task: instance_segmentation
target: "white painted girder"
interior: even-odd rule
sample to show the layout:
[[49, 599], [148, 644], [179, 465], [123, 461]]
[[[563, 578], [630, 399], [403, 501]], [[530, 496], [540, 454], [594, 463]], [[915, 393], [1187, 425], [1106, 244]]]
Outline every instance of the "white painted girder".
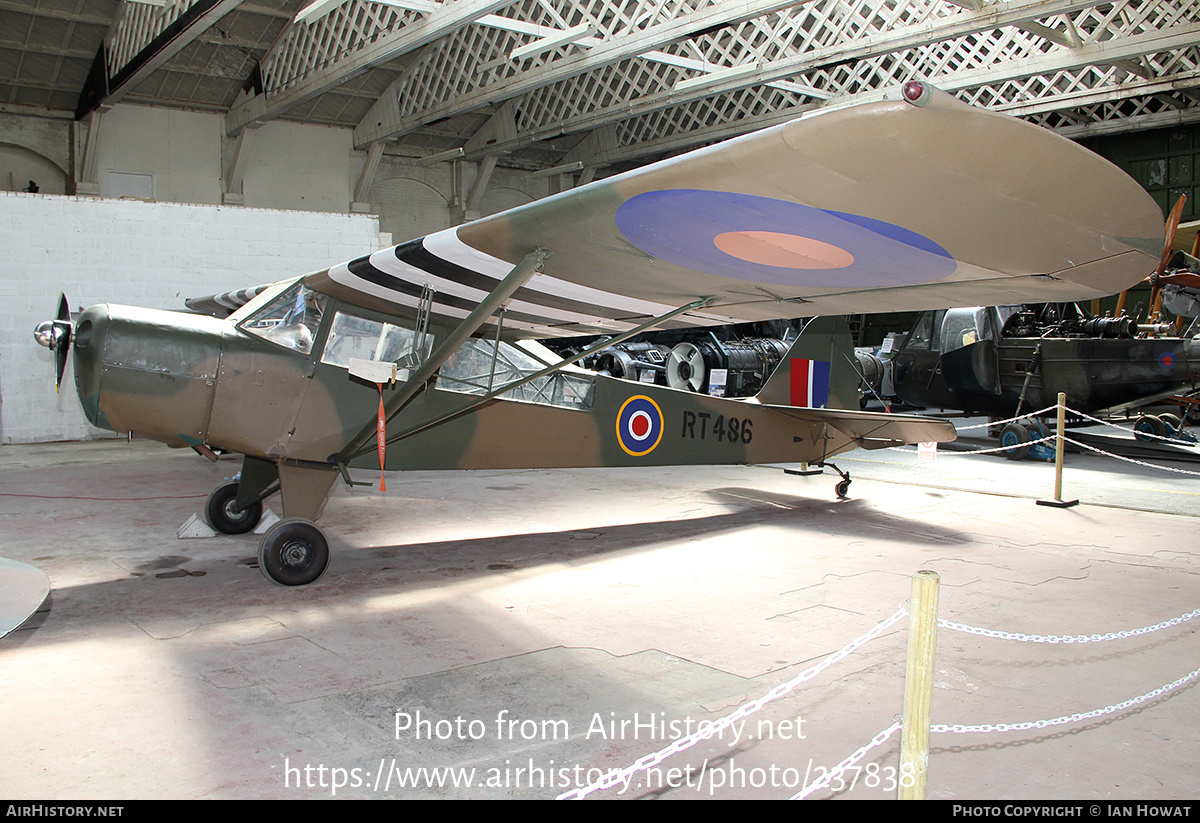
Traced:
[[[633, 29], [602, 40], [584, 53], [548, 59], [541, 65], [523, 71], [516, 65], [495, 82], [476, 85], [471, 77], [466, 84], [472, 88], [463, 93], [462, 83], [440, 75], [429, 80], [415, 79], [415, 73], [407, 73], [392, 84], [355, 130], [354, 142], [356, 146], [400, 135], [431, 121], [453, 116], [518, 96], [532, 89], [540, 88], [570, 77], [576, 77], [694, 35], [708, 28], [725, 26], [752, 19], [793, 4], [796, 0], [738, 0], [711, 5], [644, 29]], [[478, 68], [457, 60], [447, 60], [444, 66], [466, 72]], [[507, 61], [509, 49], [501, 45], [496, 51], [495, 60]], [[411, 106], [415, 85], [424, 100], [415, 110]]]
[[[560, 96], [571, 98], [579, 108], [590, 109], [578, 114], [562, 116], [552, 102], [539, 104], [533, 95], [522, 101], [524, 128], [509, 142], [489, 145], [489, 151], [512, 150], [558, 134], [592, 130], [615, 120], [626, 120], [659, 110], [729, 93], [743, 87], [766, 85], [787, 79], [798, 80], [789, 90], [797, 93], [798, 98], [826, 99], [846, 92], [837, 88], [823, 88], [810, 78], [801, 78], [805, 72], [831, 64], [866, 59], [880, 54], [900, 52], [913, 48], [1011, 25], [1020, 25], [1048, 16], [1072, 12], [1091, 7], [1095, 0], [1019, 0], [990, 7], [986, 13], [962, 12], [934, 26], [925, 16], [916, 24], [851, 39], [847, 38], [828, 46], [805, 49], [801, 52], [765, 62], [760, 70], [749, 77], [718, 83], [683, 94], [669, 85], [602, 106], [568, 86], [561, 86]], [[691, 68], [696, 61], [681, 57], [677, 65]], [[544, 90], [544, 96], [549, 97], [555, 93], [557, 87]], [[538, 113], [549, 109], [551, 114], [543, 116]], [[807, 88], [815, 88], [817, 93], [808, 93]]]
[[[1152, 32], [1093, 43], [1075, 50], [1064, 49], [1024, 60], [1001, 61], [987, 70], [954, 72], [927, 78], [936, 85], [979, 105], [1025, 116], [1079, 108], [1096, 104], [1196, 88], [1200, 59], [1195, 44], [1200, 42], [1200, 22], [1163, 32]], [[616, 132], [619, 147], [587, 158], [569, 154], [570, 159], [596, 165], [626, 162], [650, 155], [684, 150], [699, 144], [723, 139], [784, 120], [822, 105], [817, 102], [782, 111], [768, 111], [759, 116], [734, 117], [700, 128], [681, 127], [682, 117], [671, 118], [672, 128], [642, 128], [637, 119], [623, 121]], [[1095, 64], [1115, 63], [1134, 55], [1172, 53], [1190, 49], [1194, 56], [1190, 68], [1174, 74], [1169, 78], [1113, 80], [1111, 70], [1095, 70]], [[896, 92], [894, 83], [886, 87], [836, 99], [824, 106], [844, 106]], [[1019, 95], [1026, 100], [1026, 109], [1011, 100]], [[1007, 97], [998, 91], [1011, 83]], [[1091, 74], [1093, 85], [1080, 74]], [[1037, 100], [1037, 108], [1027, 105]], [[1057, 76], [1057, 85], [1050, 81]]]
[[[477, 158], [503, 151], [516, 151], [558, 134], [603, 130], [605, 141], [582, 141], [569, 158], [590, 163], [613, 162], [690, 146], [787, 118], [825, 98], [870, 93], [920, 75], [981, 105], [1039, 116], [1078, 108], [1077, 118], [1090, 118], [1098, 95], [1129, 97], [1182, 89], [1191, 95], [1200, 10], [1195, 0], [1009, 0], [994, 2], [935, 0], [751, 0], [707, 6], [708, 0], [509, 0], [508, 4], [478, 0], [409, 0], [407, 11], [362, 0], [348, 1], [305, 34], [286, 35], [269, 59], [273, 68], [267, 94], [240, 101], [226, 117], [229, 131], [274, 117], [373, 66], [396, 59], [406, 66], [355, 129], [356, 146], [396, 138], [431, 122], [482, 109], [497, 113], [474, 137], [463, 135], [467, 152]], [[512, 49], [587, 23], [597, 35], [511, 64]], [[761, 64], [752, 75], [676, 93], [677, 82], [750, 62]], [[1122, 80], [1088, 68], [1096, 63], [1123, 68]], [[585, 146], [605, 146], [599, 154], [584, 158]]]
[[[339, 9], [322, 18], [313, 28], [335, 40], [337, 45], [327, 64], [317, 68], [311, 60], [301, 59], [299, 68], [293, 67], [300, 79], [283, 78], [277, 81], [276, 90], [240, 100], [226, 116], [226, 130], [233, 135], [248, 124], [265, 122], [373, 67], [418, 49], [470, 23], [507, 5], [507, 0], [450, 0], [426, 15], [388, 7], [394, 14], [406, 16], [408, 23], [394, 30], [362, 32], [360, 41], [344, 40], [348, 28]], [[280, 53], [274, 48], [271, 54], [276, 56]], [[319, 41], [313, 39], [314, 49]]]
[[[1042, 55], [1045, 44], [1040, 38], [1010, 29], [1024, 39], [1025, 56], [1012, 59], [1013, 38], [1000, 44], [987, 67], [969, 71], [930, 70], [928, 55], [919, 58], [893, 47], [909, 34], [904, 31], [893, 32], [890, 39], [875, 36], [873, 45], [885, 47], [883, 55], [860, 54], [856, 68], [875, 75], [867, 85], [876, 88], [900, 83], [916, 75], [960, 91], [976, 86], [993, 91], [993, 96], [1008, 102], [998, 91], [1009, 78], [1061, 74], [1093, 63], [1122, 64], [1137, 57], [1148, 76], [1143, 83], [1126, 83], [1106, 91], [1124, 96], [1153, 93], [1165, 76], [1186, 81], [1188, 66], [1195, 67], [1198, 58], [1194, 46], [1200, 39], [1196, 23], [1175, 25], [1164, 31], [1150, 30], [1134, 36], [1118, 35], [1112, 28], [1092, 27], [1086, 44], [1075, 50], [1057, 47]], [[772, 106], [741, 104], [734, 99], [750, 90], [727, 89], [723, 96], [697, 101], [693, 107], [733, 110], [716, 128], [688, 121], [687, 116], [661, 116], [654, 127], [645, 126], [656, 112], [678, 103], [678, 95], [663, 93], [574, 117], [562, 117], [541, 129], [528, 129], [504, 147], [512, 151], [529, 141], [559, 133], [595, 128], [607, 122], [620, 121], [623, 149], [590, 159], [572, 152], [571, 159], [601, 163], [683, 148], [755, 128], [784, 118], [773, 116], [775, 107], [789, 108], [793, 115], [815, 102], [797, 94], [790, 107], [785, 100]], [[1053, 85], [1042, 81], [1041, 87], [1031, 92], [1032, 83], [1009, 93], [1025, 98], [1045, 99], [1048, 105], [1060, 111], [1075, 105], [1065, 93], [1057, 104]], [[831, 78], [810, 74], [792, 75], [805, 84], [832, 89]], [[1184, 1], [1161, 17], [1172, 22], [1187, 18], [1191, 3]], [[930, 39], [929, 54], [936, 48], [961, 57], [964, 51], [957, 43], [942, 44]], [[1146, 28], [1147, 16], [1140, 12], [1124, 20], [1135, 31]], [[827, 49], [827, 61], [846, 60], [848, 51], [860, 45], [846, 44], [841, 52]], [[760, 82], [783, 75], [771, 63], [753, 79]], [[853, 95], [858, 78], [851, 74], [836, 93]], [[1154, 52], [1165, 52], [1179, 67], [1154, 65]], [[967, 98], [985, 107], [1004, 108], [985, 94]], [[1069, 81], [1074, 90], [1087, 85], [1078, 78]], [[528, 98], [521, 103], [525, 112], [535, 108]], [[1105, 22], [1112, 27], [1118, 15], [1107, 14]], [[886, 61], [892, 64], [891, 72], [877, 69]], [[1074, 30], [1071, 18], [1067, 18], [1067, 31]], [[791, 65], [803, 67], [803, 61], [793, 61]], [[825, 62], [816, 57], [811, 63]]]

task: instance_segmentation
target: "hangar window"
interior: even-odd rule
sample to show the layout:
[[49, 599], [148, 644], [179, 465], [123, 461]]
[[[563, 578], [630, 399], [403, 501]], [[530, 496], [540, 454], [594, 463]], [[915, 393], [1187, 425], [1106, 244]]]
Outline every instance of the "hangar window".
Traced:
[[[440, 369], [437, 385], [439, 389], [477, 395], [484, 395], [544, 369], [551, 361], [538, 359], [530, 351], [507, 342], [472, 339], [462, 345]], [[593, 403], [594, 376], [582, 370], [559, 370], [501, 394], [503, 398], [577, 409], [590, 409]]]
[[315, 292], [299, 281], [240, 324], [239, 328], [278, 344], [306, 354], [311, 352], [313, 341], [319, 328], [323, 310], [327, 299], [325, 295]]

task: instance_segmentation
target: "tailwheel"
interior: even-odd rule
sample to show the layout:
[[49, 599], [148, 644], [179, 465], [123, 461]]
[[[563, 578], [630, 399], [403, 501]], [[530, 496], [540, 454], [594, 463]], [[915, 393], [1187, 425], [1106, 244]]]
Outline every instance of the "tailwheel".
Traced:
[[835, 484], [835, 492], [837, 499], [842, 500], [847, 499], [847, 495], [849, 487], [852, 481], [848, 472], [842, 470], [833, 464], [824, 461], [818, 464], [822, 469], [827, 466], [831, 468], [838, 473], [841, 478], [839, 482]]
[[242, 509], [236, 508], [236, 503], [239, 483], [235, 480], [218, 485], [210, 494], [205, 505], [206, 520], [213, 529], [224, 534], [231, 535], [243, 534], [253, 530], [260, 520], [263, 511], [261, 502], [256, 502]]
[[300, 518], [289, 518], [280, 521], [267, 530], [259, 545], [259, 563], [261, 572], [274, 583], [287, 586], [301, 586], [314, 582], [325, 572], [329, 561], [328, 543], [321, 530], [310, 521]]

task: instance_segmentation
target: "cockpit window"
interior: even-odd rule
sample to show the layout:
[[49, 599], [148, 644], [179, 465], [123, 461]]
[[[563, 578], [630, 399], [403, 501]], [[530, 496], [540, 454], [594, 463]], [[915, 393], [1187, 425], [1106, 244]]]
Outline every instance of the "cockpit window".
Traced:
[[388, 363], [396, 363], [402, 368], [416, 366], [428, 356], [432, 343], [431, 335], [419, 335], [416, 331], [389, 323], [357, 316], [340, 311], [335, 314], [321, 359], [323, 363], [349, 368], [351, 359], [367, 360]]
[[941, 329], [941, 347], [943, 354], [981, 341], [994, 339], [995, 334], [986, 308], [981, 307], [951, 309], [946, 311]]
[[287, 290], [241, 323], [240, 328], [278, 344], [306, 354], [311, 352], [314, 339], [318, 330], [327, 296], [315, 292], [298, 282], [295, 286]]
[[918, 319], [903, 345], [905, 349], [930, 350], [934, 326], [932, 312], [925, 312]]
[[[465, 342], [440, 369], [437, 385], [439, 389], [478, 395], [483, 395], [544, 369], [547, 364], [509, 342], [472, 339]], [[503, 398], [583, 410], [592, 408], [595, 376], [587, 373], [562, 370], [551, 373], [504, 393]]]

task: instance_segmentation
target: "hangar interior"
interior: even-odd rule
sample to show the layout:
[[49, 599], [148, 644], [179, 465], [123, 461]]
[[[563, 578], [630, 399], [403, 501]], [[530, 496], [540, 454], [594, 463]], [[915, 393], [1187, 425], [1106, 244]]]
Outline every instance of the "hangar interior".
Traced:
[[[676, 722], [713, 721], [833, 654], [895, 610], [916, 568], [938, 569], [954, 619], [1029, 634], [1082, 635], [1154, 625], [1185, 614], [1160, 641], [1063, 658], [940, 636], [935, 722], [1003, 725], [1108, 707], [1176, 681], [1129, 712], [1048, 732], [1003, 728], [999, 742], [935, 740], [930, 798], [1179, 798], [1194, 792], [1194, 688], [1180, 678], [1195, 666], [1196, 553], [1188, 543], [1200, 484], [1184, 472], [1167, 478], [1072, 455], [1085, 504], [1068, 510], [1033, 509], [1045, 486], [1045, 466], [980, 464], [934, 476], [913, 456], [854, 457], [855, 494], [835, 503], [826, 483], [751, 466], [688, 470], [417, 472], [393, 483], [389, 495], [361, 486], [337, 492], [324, 515], [346, 544], [333, 575], [299, 591], [263, 585], [243, 537], [176, 539], [173, 532], [238, 465], [116, 441], [64, 444], [106, 436], [88, 424], [69, 390], [53, 395], [50, 358], [29, 337], [63, 290], [73, 310], [105, 301], [179, 310], [184, 298], [275, 282], [800, 116], [879, 99], [914, 79], [1079, 142], [1126, 170], [1166, 213], [1186, 194], [1175, 248], [1191, 250], [1200, 216], [1200, 12], [1193, 0], [767, 0], [679, 2], [522, 0], [0, 0], [0, 227], [5, 321], [0, 329], [0, 433], [6, 556], [47, 570], [53, 593], [31, 621], [0, 641], [6, 705], [21, 706], [0, 771], [3, 794], [28, 798], [552, 797], [678, 739]], [[756, 735], [702, 741], [677, 772], [606, 790], [608, 797], [789, 797], [888, 726], [899, 707], [905, 634], [892, 626], [844, 669], [765, 709]], [[881, 797], [900, 742], [879, 743], [856, 774], [817, 796]], [[492, 776], [467, 788], [403, 770], [454, 767]], [[413, 785], [376, 782], [403, 774]], [[1004, 476], [1004, 489], [976, 481]]]

